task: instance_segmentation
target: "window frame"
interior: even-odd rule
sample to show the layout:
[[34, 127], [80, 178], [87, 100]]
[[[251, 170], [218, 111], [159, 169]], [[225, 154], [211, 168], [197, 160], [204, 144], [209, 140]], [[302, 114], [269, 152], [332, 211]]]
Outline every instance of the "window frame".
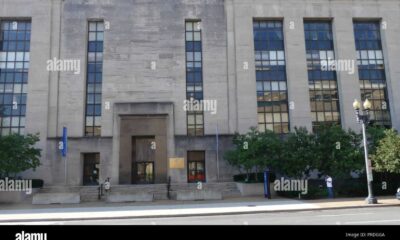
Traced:
[[[257, 88], [257, 113], [258, 129], [261, 131], [271, 130], [280, 134], [286, 134], [290, 132], [290, 122], [289, 99], [286, 64], [285, 38], [283, 28], [283, 20], [279, 19], [253, 19], [253, 35], [255, 59], [256, 82]], [[281, 119], [288, 119], [285, 122]], [[268, 118], [272, 121], [267, 121]]]
[[333, 29], [332, 20], [312, 20], [304, 19], [303, 23], [304, 25], [305, 45], [309, 88], [312, 125], [313, 131], [317, 131], [320, 126], [327, 125], [341, 125], [341, 118], [340, 103], [337, 72], [336, 70], [329, 70], [323, 71], [322, 68], [323, 63], [328, 64], [328, 60], [336, 60], [336, 54], [334, 46]]
[[[372, 109], [369, 111], [371, 123], [389, 128], [392, 126], [392, 118], [390, 108], [390, 104], [388, 92], [388, 84], [386, 74], [385, 58], [381, 34], [381, 20], [361, 20], [353, 19], [353, 27], [355, 42], [355, 47], [357, 54], [357, 63], [359, 74], [359, 80], [361, 96], [361, 100], [364, 101], [368, 98], [372, 104]], [[382, 58], [377, 58], [376, 53], [380, 52]], [[373, 92], [379, 91], [379, 95], [374, 97]], [[374, 57], [370, 57], [370, 51], [374, 51]], [[369, 39], [367, 38], [374, 35], [375, 39]], [[372, 48], [368, 48], [368, 46], [373, 46]], [[384, 104], [386, 108], [383, 108]]]
[[[186, 99], [188, 101], [192, 100], [191, 99], [200, 101], [204, 99], [204, 80], [203, 82], [204, 74], [204, 63], [203, 46], [202, 21], [198, 19], [192, 20], [187, 19], [184, 26], [185, 30], [185, 71], [186, 79], [185, 83]], [[186, 111], [186, 127], [188, 136], [204, 136], [204, 111]], [[199, 63], [201, 67], [200, 71], [196, 71], [195, 63]], [[196, 42], [199, 42], [200, 51], [195, 51]], [[195, 33], [199, 33], [199, 40], [195, 42]], [[188, 64], [193, 64], [193, 71], [189, 71]], [[188, 51], [188, 42], [193, 46], [191, 51]], [[195, 54], [200, 55], [200, 61], [196, 61]], [[190, 124], [189, 120], [193, 116], [194, 120], [194, 124]], [[195, 30], [195, 24], [200, 24], [200, 29]], [[193, 56], [193, 58], [189, 60], [187, 56], [191, 53]], [[192, 34], [192, 40], [188, 40], [188, 34]], [[191, 30], [187, 28], [187, 24], [191, 24]], [[189, 80], [192, 74], [193, 76], [192, 82]], [[202, 123], [198, 123], [198, 116], [201, 120], [199, 121]], [[189, 89], [194, 89], [190, 91]]]
[[[31, 19], [11, 18], [13, 19], [0, 19], [0, 50], [2, 58], [0, 64], [1, 69], [0, 72], [0, 106], [1, 110], [0, 117], [0, 136], [7, 135], [13, 133], [24, 134], [26, 123], [26, 113], [30, 65], [30, 50], [32, 26]], [[14, 48], [10, 50], [10, 43], [13, 43]], [[16, 29], [11, 28], [16, 21]]]
[[[84, 137], [101, 137], [102, 105], [102, 95], [103, 73], [104, 52], [104, 34], [105, 36], [104, 20], [87, 20], [87, 39], [86, 62], [86, 82], [84, 122]], [[95, 30], [91, 29], [92, 24], [95, 24]], [[96, 39], [99, 35], [103, 36], [101, 39]], [[94, 41], [90, 38], [95, 35]], [[97, 61], [98, 56], [101, 60]], [[93, 98], [93, 102], [89, 101]], [[90, 49], [94, 47], [96, 49]], [[94, 54], [94, 60], [92, 58]]]

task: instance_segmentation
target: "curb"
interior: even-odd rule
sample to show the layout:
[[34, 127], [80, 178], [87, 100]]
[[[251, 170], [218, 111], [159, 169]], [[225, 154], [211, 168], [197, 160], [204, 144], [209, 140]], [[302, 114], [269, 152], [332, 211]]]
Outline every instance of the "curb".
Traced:
[[265, 213], [282, 213], [293, 212], [316, 211], [329, 210], [346, 209], [369, 208], [376, 208], [400, 206], [400, 204], [387, 204], [383, 205], [375, 205], [369, 206], [369, 205], [334, 207], [311, 208], [301, 209], [291, 209], [271, 210], [249, 211], [244, 212], [240, 211], [235, 211], [219, 213], [202, 213], [194, 214], [196, 213], [180, 214], [158, 215], [157, 214], [144, 216], [114, 216], [107, 217], [107, 216], [100, 217], [66, 218], [68, 219], [62, 218], [34, 219], [27, 219], [29, 220], [22, 219], [0, 220], [0, 224], [3, 223], [33, 222], [61, 221], [67, 222], [72, 221], [85, 221], [102, 220], [125, 219], [138, 219], [161, 218], [165, 218], [188, 217], [193, 217], [200, 216], [198, 217], [211, 216], [238, 215], [260, 214]]

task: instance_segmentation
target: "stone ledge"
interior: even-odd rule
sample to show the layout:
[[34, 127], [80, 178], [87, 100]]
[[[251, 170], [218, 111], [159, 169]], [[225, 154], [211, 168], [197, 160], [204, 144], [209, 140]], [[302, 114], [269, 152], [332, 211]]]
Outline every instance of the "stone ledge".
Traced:
[[34, 194], [40, 190], [36, 189], [32, 189], [32, 193], [30, 194], [25, 193], [27, 192], [21, 191], [16, 191], [4, 192], [0, 192], [0, 203], [19, 203], [23, 202]]
[[181, 201], [186, 201], [205, 200], [222, 200], [222, 193], [219, 191], [203, 190], [199, 190], [197, 191], [178, 191], [176, 194], [176, 200]]
[[[237, 182], [237, 187], [239, 190], [241, 194], [241, 196], [246, 196], [244, 197], [251, 196], [260, 196], [258, 197], [264, 196], [264, 184], [262, 183], [241, 183]], [[276, 192], [275, 192], [273, 187], [274, 187], [273, 183], [270, 183], [271, 198], [277, 196]]]
[[154, 197], [153, 198], [153, 194], [149, 193], [140, 193], [128, 194], [114, 193], [110, 193], [106, 198], [106, 202], [112, 203], [125, 202], [152, 202]]
[[80, 202], [80, 195], [77, 193], [39, 193], [34, 195], [32, 200], [32, 204], [79, 204]]

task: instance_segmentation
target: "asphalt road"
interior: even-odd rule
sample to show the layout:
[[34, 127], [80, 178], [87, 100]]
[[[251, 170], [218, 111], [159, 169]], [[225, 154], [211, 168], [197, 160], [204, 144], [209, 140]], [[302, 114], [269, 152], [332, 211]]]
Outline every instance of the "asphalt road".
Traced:
[[362, 208], [312, 211], [270, 213], [231, 215], [187, 217], [159, 218], [127, 219], [93, 220], [77, 221], [38, 222], [17, 223], [19, 225], [31, 224], [44, 225], [400, 225], [400, 207], [376, 207], [372, 208]]

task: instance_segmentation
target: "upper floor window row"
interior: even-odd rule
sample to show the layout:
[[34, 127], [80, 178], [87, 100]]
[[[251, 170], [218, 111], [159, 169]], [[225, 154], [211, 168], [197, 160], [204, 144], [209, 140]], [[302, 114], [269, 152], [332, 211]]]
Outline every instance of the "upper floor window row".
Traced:
[[26, 109], [27, 101], [28, 77], [28, 73], [30, 65], [30, 48], [31, 22], [27, 20], [14, 20], [8, 19], [6, 20], [0, 20], [0, 135], [7, 135], [11, 133], [15, 133], [24, 134], [25, 130]]

